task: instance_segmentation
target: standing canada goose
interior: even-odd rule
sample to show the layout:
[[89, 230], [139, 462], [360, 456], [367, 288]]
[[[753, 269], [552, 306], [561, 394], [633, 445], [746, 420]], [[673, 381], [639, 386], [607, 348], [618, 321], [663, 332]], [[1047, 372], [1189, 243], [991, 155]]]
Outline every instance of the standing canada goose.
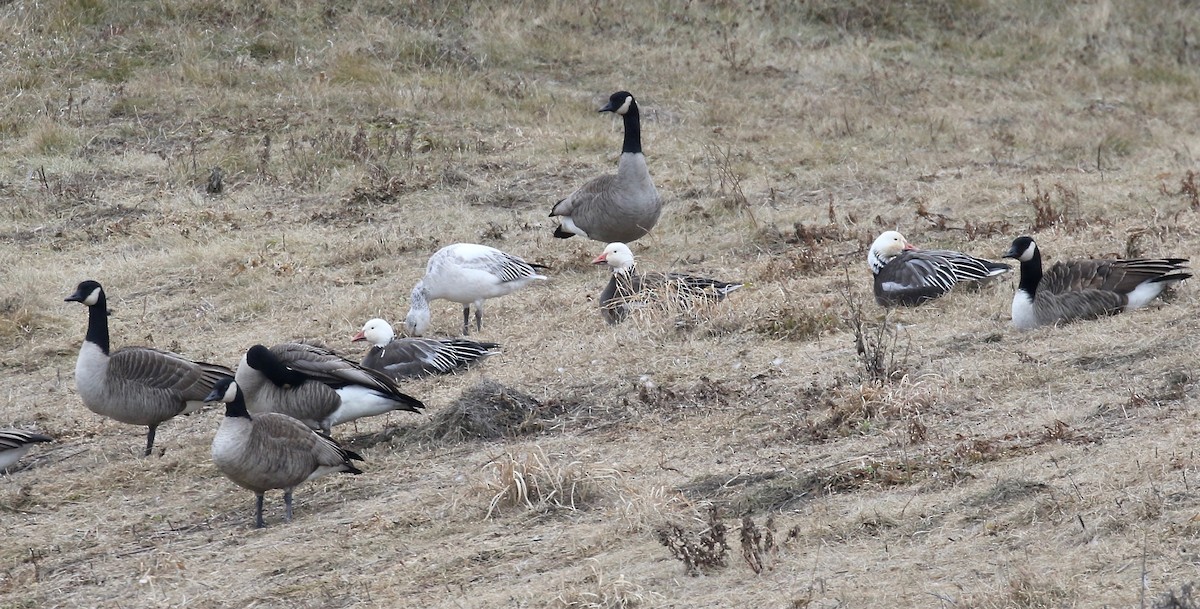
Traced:
[[216, 382], [224, 378], [232, 378], [234, 372], [223, 366], [189, 360], [176, 354], [151, 348], [129, 346], [110, 352], [108, 313], [105, 293], [98, 282], [87, 280], [79, 284], [75, 292], [64, 300], [83, 303], [89, 310], [88, 326], [75, 369], [77, 390], [85, 406], [91, 411], [123, 423], [148, 426], [145, 456], [151, 455], [157, 425], [180, 414], [189, 414], [199, 409]]
[[563, 239], [578, 235], [602, 242], [632, 242], [646, 235], [655, 225], [661, 212], [662, 202], [650, 176], [642, 149], [639, 111], [637, 103], [628, 91], [620, 91], [612, 95], [600, 112], [613, 112], [623, 117], [624, 129], [624, 140], [617, 173], [596, 177], [565, 198], [556, 203], [549, 215], [559, 217], [561, 224], [555, 229], [554, 236]]
[[875, 240], [868, 253], [867, 260], [874, 277], [874, 293], [877, 303], [883, 306], [915, 306], [947, 294], [958, 282], [981, 281], [1012, 270], [1010, 265], [973, 257], [960, 252], [948, 250], [923, 250], [915, 248], [897, 231], [886, 231]]
[[0, 471], [5, 471], [28, 452], [32, 445], [36, 443], [50, 442], [54, 439], [44, 434], [14, 429], [0, 429]]
[[1015, 239], [1004, 257], [1020, 260], [1020, 281], [1012, 303], [1012, 324], [1021, 330], [1114, 314], [1144, 307], [1170, 286], [1192, 276], [1184, 265], [1189, 261], [1183, 258], [1137, 259], [1103, 259], [1059, 261], [1043, 274], [1040, 250], [1031, 237], [1023, 236]]
[[476, 330], [481, 330], [484, 300], [507, 295], [533, 282], [548, 279], [534, 270], [545, 266], [531, 264], [518, 257], [488, 246], [468, 243], [460, 243], [442, 247], [429, 258], [425, 276], [412, 288], [410, 309], [405, 320], [406, 332], [412, 336], [423, 336], [430, 326], [430, 301], [442, 299], [463, 304], [463, 335], [469, 335], [470, 305], [475, 305]]
[[623, 243], [609, 243], [603, 252], [593, 260], [593, 264], [608, 264], [612, 271], [610, 279], [600, 297], [601, 315], [610, 324], [616, 324], [624, 320], [633, 309], [638, 308], [653, 300], [671, 300], [675, 304], [687, 307], [697, 302], [711, 302], [720, 300], [743, 285], [695, 276], [675, 273], [638, 273], [631, 250]]
[[396, 338], [392, 326], [384, 320], [376, 318], [366, 322], [361, 331], [354, 335], [351, 342], [368, 341], [372, 346], [361, 361], [363, 367], [383, 372], [395, 380], [438, 374], [447, 374], [466, 367], [474, 362], [496, 353], [500, 346], [496, 343], [480, 342], [459, 338]]
[[330, 473], [341, 472], [356, 474], [362, 473], [351, 461], [364, 459], [356, 453], [340, 447], [335, 441], [312, 430], [294, 418], [279, 413], [262, 413], [251, 416], [247, 410], [243, 394], [237, 383], [230, 379], [221, 379], [206, 399], [223, 401], [226, 405], [226, 413], [213, 440], [211, 450], [213, 462], [228, 479], [256, 494], [255, 528], [264, 528], [263, 511], [264, 494], [267, 490], [284, 489], [285, 521], [292, 521], [292, 496], [294, 488], [304, 482]]
[[262, 345], [253, 345], [241, 359], [235, 377], [246, 398], [249, 409], [254, 413], [276, 412], [296, 418], [310, 427], [327, 433], [336, 425], [396, 410], [419, 412], [424, 406], [422, 402], [400, 391], [392, 380], [380, 372], [365, 368], [323, 347], [306, 343], [281, 343], [269, 349]]

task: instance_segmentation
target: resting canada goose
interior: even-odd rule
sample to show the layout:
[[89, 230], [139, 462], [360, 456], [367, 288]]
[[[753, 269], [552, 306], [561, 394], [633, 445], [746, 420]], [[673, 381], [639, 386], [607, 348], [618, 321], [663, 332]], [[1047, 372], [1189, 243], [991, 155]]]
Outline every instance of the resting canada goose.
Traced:
[[213, 462], [227, 478], [256, 494], [256, 528], [264, 528], [263, 505], [265, 490], [284, 489], [285, 521], [292, 520], [292, 496], [294, 488], [304, 482], [333, 472], [362, 473], [350, 460], [363, 461], [361, 456], [340, 446], [330, 438], [319, 434], [292, 417], [276, 413], [248, 414], [242, 390], [232, 379], [221, 379], [208, 396], [208, 400], [218, 400], [226, 403], [226, 413], [213, 440], [211, 451]]
[[254, 413], [276, 412], [294, 417], [311, 427], [328, 433], [332, 427], [364, 417], [377, 415], [396, 410], [419, 412], [424, 406], [422, 402], [401, 392], [392, 380], [380, 372], [365, 368], [325, 348], [313, 344], [292, 342], [279, 344], [269, 349], [262, 345], [253, 345], [240, 361], [235, 378], [245, 395], [249, 410]]
[[603, 252], [593, 260], [593, 264], [608, 264], [612, 271], [610, 279], [600, 297], [601, 315], [611, 325], [625, 320], [631, 310], [639, 307], [650, 300], [673, 299], [676, 304], [687, 306], [697, 301], [717, 301], [744, 285], [695, 276], [675, 273], [638, 273], [631, 250], [623, 243], [609, 243]]
[[370, 319], [353, 338], [351, 342], [368, 341], [372, 346], [361, 361], [363, 367], [381, 371], [396, 380], [438, 374], [447, 374], [466, 367], [470, 364], [496, 353], [501, 345], [495, 343], [474, 341], [460, 338], [396, 338], [392, 327], [385, 319]]
[[53, 438], [39, 433], [14, 429], [0, 429], [0, 471], [5, 471], [28, 452], [32, 445], [36, 443], [51, 442]]
[[145, 456], [151, 455], [157, 425], [180, 414], [189, 414], [199, 409], [216, 382], [223, 378], [232, 378], [234, 372], [223, 366], [189, 360], [173, 353], [145, 347], [126, 347], [110, 352], [106, 297], [100, 284], [90, 279], [79, 284], [75, 292], [64, 300], [79, 302], [89, 307], [88, 326], [75, 369], [77, 390], [85, 406], [91, 411], [123, 423], [148, 426]]
[[655, 225], [661, 212], [662, 202], [650, 176], [642, 149], [639, 112], [637, 103], [629, 92], [621, 91], [612, 95], [600, 112], [613, 112], [623, 117], [624, 129], [624, 140], [617, 173], [600, 176], [589, 181], [567, 197], [557, 202], [550, 213], [551, 217], [559, 216], [561, 224], [555, 229], [554, 237], [566, 239], [576, 235], [602, 242], [632, 242], [647, 234]]
[[474, 305], [477, 331], [482, 327], [483, 305], [485, 300], [509, 294], [535, 281], [548, 279], [534, 270], [545, 266], [531, 264], [518, 257], [488, 246], [468, 243], [460, 243], [442, 247], [429, 258], [425, 276], [412, 288], [410, 309], [405, 320], [406, 332], [412, 336], [423, 336], [430, 326], [430, 301], [442, 299], [463, 304], [463, 335], [469, 334], [470, 305]]
[[897, 231], [885, 231], [873, 242], [867, 257], [868, 265], [874, 276], [874, 293], [877, 303], [883, 306], [915, 306], [947, 294], [958, 282], [971, 281], [981, 281], [1012, 270], [1010, 265], [976, 258], [960, 252], [947, 250], [923, 250], [915, 248]]
[[1004, 256], [1020, 260], [1020, 281], [1012, 303], [1012, 324], [1021, 330], [1130, 311], [1145, 306], [1170, 286], [1192, 276], [1184, 266], [1189, 260], [1182, 258], [1141, 259], [1103, 259], [1060, 261], [1043, 274], [1040, 250], [1031, 237], [1023, 236], [1015, 240]]

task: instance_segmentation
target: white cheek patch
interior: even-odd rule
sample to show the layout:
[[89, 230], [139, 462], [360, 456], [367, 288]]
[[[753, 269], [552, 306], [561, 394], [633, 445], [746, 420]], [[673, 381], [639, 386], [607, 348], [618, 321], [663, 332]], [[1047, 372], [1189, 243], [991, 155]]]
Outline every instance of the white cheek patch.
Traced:
[[1021, 255], [1019, 259], [1024, 262], [1032, 260], [1034, 253], [1036, 249], [1036, 244], [1031, 242], [1029, 246], [1026, 249]]
[[228, 403], [233, 402], [236, 397], [237, 387], [237, 383], [230, 383], [229, 387], [226, 390], [224, 395], [222, 399], [223, 402]]
[[633, 101], [633, 97], [630, 95], [616, 112], [617, 114], [622, 115], [626, 114], [630, 107]]
[[88, 306], [93, 306], [97, 304], [99, 300], [101, 292], [101, 288], [97, 287], [83, 300], [84, 304]]

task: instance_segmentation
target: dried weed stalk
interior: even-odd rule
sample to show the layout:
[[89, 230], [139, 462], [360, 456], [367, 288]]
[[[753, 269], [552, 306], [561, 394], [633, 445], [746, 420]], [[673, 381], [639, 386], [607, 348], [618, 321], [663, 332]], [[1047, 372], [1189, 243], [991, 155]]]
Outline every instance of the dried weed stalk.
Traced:
[[876, 322], [867, 321], [864, 314], [862, 302], [855, 297], [851, 287], [848, 266], [845, 270], [845, 281], [841, 295], [848, 308], [842, 322], [854, 332], [856, 350], [867, 381], [881, 385], [900, 380], [905, 376], [908, 366], [908, 359], [911, 349], [911, 339], [904, 347], [902, 352], [899, 343], [899, 333], [892, 319], [892, 309], [886, 309], [883, 319]]
[[720, 520], [716, 506], [710, 506], [705, 529], [697, 533], [692, 533], [675, 524], [668, 524], [659, 529], [657, 535], [661, 544], [668, 548], [672, 555], [683, 563], [687, 574], [693, 576], [697, 576], [703, 573], [727, 565], [726, 559], [729, 549], [726, 539], [727, 526]]
[[775, 546], [774, 537], [775, 522], [773, 516], [768, 516], [763, 528], [759, 529], [750, 516], [746, 515], [742, 520], [740, 535], [742, 554], [747, 563], [756, 574], [760, 574], [763, 570], [771, 568], [766, 563], [766, 558], [773, 550]]

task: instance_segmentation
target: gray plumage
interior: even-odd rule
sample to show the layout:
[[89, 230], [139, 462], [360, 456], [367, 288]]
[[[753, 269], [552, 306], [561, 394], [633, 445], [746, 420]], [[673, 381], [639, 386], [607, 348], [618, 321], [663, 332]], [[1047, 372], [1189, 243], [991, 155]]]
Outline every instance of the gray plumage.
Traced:
[[877, 303], [883, 306], [916, 306], [946, 294], [961, 282], [980, 282], [1012, 270], [1009, 265], [978, 258], [953, 250], [923, 250], [915, 248], [897, 231], [885, 231], [874, 241], [868, 253], [868, 265], [874, 277], [874, 293]]
[[240, 361], [235, 378], [245, 395], [248, 407], [252, 413], [276, 412], [291, 416], [314, 428], [329, 432], [333, 426], [361, 418], [398, 410], [418, 412], [424, 407], [422, 402], [402, 392], [388, 376], [355, 363], [323, 347], [307, 343], [292, 342], [275, 345], [269, 349], [261, 345], [252, 346]]
[[51, 437], [40, 433], [14, 429], [0, 429], [0, 471], [6, 470], [27, 453], [33, 444], [53, 441]]
[[148, 426], [145, 456], [152, 452], [157, 425], [180, 414], [187, 414], [199, 409], [217, 381], [233, 377], [233, 372], [223, 366], [190, 360], [176, 354], [147, 347], [126, 347], [110, 352], [106, 297], [99, 283], [89, 280], [80, 283], [75, 292], [64, 300], [84, 303], [89, 309], [88, 327], [75, 368], [76, 387], [82, 401], [89, 410], [123, 423]]
[[565, 198], [557, 202], [550, 213], [550, 217], [558, 217], [561, 223], [554, 232], [554, 237], [567, 238], [578, 235], [601, 242], [632, 242], [647, 234], [655, 225], [661, 213], [662, 201], [649, 174], [641, 144], [640, 118], [638, 106], [632, 95], [624, 90], [612, 95], [600, 112], [613, 112], [623, 117], [624, 140], [617, 173], [600, 176], [591, 180]]
[[235, 381], [224, 379], [218, 383], [207, 398], [226, 403], [226, 413], [212, 442], [211, 454], [214, 463], [225, 476], [238, 485], [256, 493], [256, 527], [263, 528], [263, 501], [266, 490], [284, 489], [285, 521], [292, 520], [292, 494], [295, 487], [304, 482], [330, 473], [341, 472], [356, 474], [362, 473], [351, 461], [362, 461], [361, 456], [340, 446], [330, 438], [319, 434], [292, 417], [276, 413], [265, 413], [252, 416], [247, 412], [243, 393]]
[[367, 341], [372, 345], [361, 361], [363, 367], [383, 372], [395, 380], [406, 379], [438, 374], [448, 374], [467, 367], [471, 364], [496, 353], [500, 345], [488, 342], [481, 342], [460, 338], [396, 338], [392, 326], [382, 319], [371, 319], [364, 325], [363, 329], [352, 338], [352, 342]]
[[1043, 273], [1040, 250], [1031, 237], [1023, 236], [1015, 240], [1004, 256], [1019, 259], [1021, 276], [1012, 306], [1012, 323], [1021, 330], [1114, 314], [1143, 307], [1159, 296], [1166, 288], [1192, 276], [1185, 266], [1189, 260], [1182, 258], [1135, 259], [1103, 259], [1060, 261]]
[[608, 324], [615, 324], [625, 320], [632, 311], [643, 306], [650, 301], [665, 302], [669, 301], [686, 309], [698, 302], [716, 302], [744, 285], [690, 275], [675, 273], [639, 273], [630, 249], [624, 243], [610, 243], [602, 253], [593, 260], [593, 264], [608, 264], [612, 271], [610, 279], [600, 296], [601, 315]]

